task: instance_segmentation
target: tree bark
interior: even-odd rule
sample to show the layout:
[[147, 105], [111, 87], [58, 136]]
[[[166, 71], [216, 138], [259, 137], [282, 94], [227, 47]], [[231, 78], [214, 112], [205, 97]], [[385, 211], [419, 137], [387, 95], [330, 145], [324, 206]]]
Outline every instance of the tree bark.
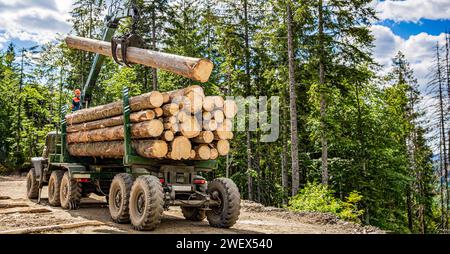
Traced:
[[[152, 50], [155, 51], [156, 51], [156, 13], [154, 7], [152, 10]], [[152, 68], [152, 79], [153, 91], [159, 90], [158, 89], [158, 85], [157, 70], [156, 68]]]
[[[67, 133], [79, 132], [80, 131], [85, 131], [102, 128], [115, 126], [123, 124], [123, 115], [119, 116], [108, 118], [79, 124], [69, 125], [67, 127]], [[155, 118], [155, 114], [153, 110], [145, 110], [130, 114], [130, 122], [134, 123], [151, 120]]]
[[[325, 92], [321, 91], [320, 98], [320, 118], [321, 132], [322, 154], [322, 183], [327, 185], [329, 180], [328, 169], [328, 142], [326, 132], [327, 134], [327, 127], [325, 122], [326, 114], [326, 105]], [[325, 73], [324, 38], [324, 31], [323, 8], [323, 1], [319, 0], [318, 9], [319, 7], [319, 44], [320, 50], [319, 55], [320, 53], [319, 60], [319, 83], [322, 90], [325, 84]]]
[[[443, 154], [443, 170], [444, 170], [443, 174], [445, 186], [446, 194], [448, 195], [448, 170], [448, 166], [446, 140], [446, 132], [444, 116], [445, 117], [444, 107], [444, 103], [442, 82], [441, 67], [440, 62], [439, 43], [436, 47], [437, 57], [437, 67], [439, 95], [439, 111], [440, 123], [443, 151], [442, 156]], [[443, 222], [445, 229], [448, 229], [448, 206], [445, 209], [445, 216], [443, 216], [444, 220]], [[448, 197], [447, 195], [447, 202], [444, 203], [448, 205]]]
[[[122, 158], [124, 155], [124, 146], [123, 141], [109, 141], [107, 142], [85, 143], [68, 144], [68, 149], [69, 153], [73, 156], [80, 157], [90, 157], [113, 158]], [[136, 140], [131, 143], [133, 147], [139, 155], [148, 158], [163, 158], [167, 154], [168, 148], [167, 143], [163, 141], [159, 140]]]
[[[210, 60], [181, 56], [165, 53], [133, 47], [129, 47], [127, 50], [127, 60], [132, 63], [141, 64], [147, 66], [164, 70], [201, 82], [206, 82], [208, 81], [213, 68], [213, 64]], [[68, 47], [96, 53], [110, 57], [112, 56], [111, 44], [103, 41], [75, 36], [67, 36], [65, 40]], [[117, 48], [117, 55], [120, 60], [121, 58], [121, 48], [120, 44]]]
[[290, 114], [291, 136], [291, 151], [292, 173], [292, 194], [293, 196], [297, 194], [299, 189], [299, 184], [300, 180], [299, 171], [298, 144], [297, 116], [297, 111], [296, 98], [297, 98], [295, 86], [295, 66], [293, 36], [293, 24], [290, 3], [287, 3], [287, 17], [288, 37], [288, 41], [289, 83], [290, 105]]
[[[69, 144], [74, 143], [97, 142], [106, 141], [120, 140], [124, 139], [124, 126], [120, 125], [118, 126], [110, 127], [85, 131], [76, 132], [67, 134], [67, 141]], [[148, 138], [157, 137], [161, 135], [164, 129], [162, 122], [156, 119], [152, 119], [154, 120], [132, 124], [131, 131], [132, 138]]]
[[[79, 110], [65, 116], [68, 125], [97, 120], [111, 117], [121, 115], [123, 112], [123, 105], [122, 101], [119, 101], [107, 104], [89, 108]], [[129, 98], [130, 109], [133, 111], [137, 111], [145, 109], [152, 109], [160, 107], [163, 103], [163, 98], [162, 94], [156, 91], [152, 91], [152, 92]]]

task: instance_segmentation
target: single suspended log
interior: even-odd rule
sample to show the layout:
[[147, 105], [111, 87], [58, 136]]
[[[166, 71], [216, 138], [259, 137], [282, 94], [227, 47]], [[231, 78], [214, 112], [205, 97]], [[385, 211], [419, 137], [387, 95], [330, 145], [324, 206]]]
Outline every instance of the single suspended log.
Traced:
[[217, 129], [218, 127], [218, 125], [216, 121], [212, 119], [212, 120], [207, 121], [203, 121], [203, 128], [204, 130], [213, 131]]
[[217, 140], [216, 148], [219, 154], [219, 155], [224, 156], [228, 154], [230, 149], [230, 144], [228, 140], [219, 140], [218, 142]]
[[[90, 157], [113, 158], [122, 158], [124, 154], [124, 141], [110, 141], [108, 142], [84, 143], [69, 144], [68, 149], [69, 153], [73, 156], [80, 157]], [[167, 153], [168, 149], [167, 142], [160, 140], [136, 140], [132, 142], [132, 146], [140, 156], [151, 158], [163, 158]]]
[[164, 131], [161, 137], [162, 140], [167, 141], [172, 141], [174, 138], [174, 132], [171, 131], [171, 130], [168, 130]]
[[215, 101], [213, 96], [206, 96], [203, 101], [203, 110], [208, 112], [212, 111], [215, 107]]
[[222, 123], [224, 120], [225, 119], [224, 114], [222, 110], [215, 110], [210, 114], [212, 114], [212, 118], [218, 123]]
[[182, 135], [188, 138], [192, 138], [196, 137], [200, 134], [201, 128], [200, 124], [199, 123], [196, 118], [192, 116], [193, 117], [190, 117], [180, 124], [180, 128]]
[[179, 105], [178, 105], [175, 103], [169, 103], [162, 106], [163, 112], [163, 116], [172, 116], [176, 115], [179, 111]]
[[[66, 121], [68, 125], [77, 124], [77, 123], [86, 122], [107, 118], [120, 115], [123, 113], [123, 106], [122, 101], [118, 101], [111, 103], [107, 104], [89, 108], [79, 110], [65, 116]], [[138, 96], [132, 97], [129, 100], [130, 107], [132, 111], [137, 111], [145, 109], [151, 109], [156, 108], [161, 106], [163, 102], [163, 98], [162, 94], [156, 91], [151, 92], [143, 94]]]
[[[102, 128], [115, 126], [123, 124], [123, 120], [124, 118], [122, 114], [121, 116], [117, 116], [109, 118], [83, 123], [67, 126], [67, 131], [68, 133], [98, 129]], [[155, 118], [155, 114], [153, 110], [145, 110], [130, 114], [130, 122], [134, 123], [151, 120]]]
[[213, 148], [211, 148], [210, 151], [210, 159], [213, 160], [217, 159], [219, 155], [217, 149]]
[[[213, 68], [213, 64], [210, 60], [197, 58], [187, 57], [170, 54], [144, 49], [132, 47], [127, 48], [127, 60], [130, 62], [161, 69], [195, 80], [202, 82], [207, 82], [211, 73]], [[69, 48], [73, 48], [96, 53], [111, 57], [112, 55], [111, 48], [111, 44], [108, 42], [75, 36], [67, 36], [65, 41]], [[117, 51], [117, 56], [121, 58], [121, 48], [119, 44]]]
[[207, 144], [211, 143], [214, 139], [214, 135], [213, 132], [209, 131], [201, 131], [199, 135], [191, 140], [194, 141], [192, 142], [203, 144]]
[[[110, 127], [85, 131], [76, 132], [67, 134], [67, 140], [68, 144], [75, 143], [96, 142], [105, 141], [121, 140], [124, 139], [124, 126], [120, 125], [118, 126]], [[163, 123], [156, 119], [152, 119], [154, 120], [132, 124], [131, 131], [132, 138], [144, 138], [157, 137], [161, 135], [164, 129]]]
[[223, 110], [225, 117], [230, 119], [234, 117], [237, 113], [238, 109], [236, 104], [235, 101], [231, 100], [226, 100], [224, 101]]
[[178, 136], [174, 138], [174, 139], [170, 144], [170, 154], [167, 155], [168, 158], [175, 160], [189, 159], [191, 155], [191, 151], [192, 147], [191, 143], [188, 138], [187, 138], [183, 136]]
[[196, 153], [195, 159], [198, 160], [209, 160], [211, 156], [211, 154], [209, 146], [205, 144], [204, 144], [194, 147], [194, 149]]

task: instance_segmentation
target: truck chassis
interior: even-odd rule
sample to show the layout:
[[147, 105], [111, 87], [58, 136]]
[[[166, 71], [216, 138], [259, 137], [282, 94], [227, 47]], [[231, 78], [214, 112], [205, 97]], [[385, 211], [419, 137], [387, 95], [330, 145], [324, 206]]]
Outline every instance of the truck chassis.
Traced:
[[131, 145], [131, 130], [128, 88], [123, 89], [123, 108], [125, 137], [123, 159], [111, 159], [84, 157], [73, 157], [68, 153], [66, 138], [66, 124], [63, 113], [61, 124], [61, 134], [56, 131], [50, 132], [47, 136], [43, 156], [32, 158], [32, 167], [27, 175], [27, 196], [31, 199], [40, 199], [42, 188], [48, 185], [48, 201], [51, 206], [60, 206], [65, 209], [78, 209], [82, 197], [86, 197], [91, 193], [106, 197], [112, 220], [117, 223], [130, 223], [138, 230], [153, 230], [159, 225], [164, 210], [168, 210], [170, 206], [181, 206], [182, 212], [186, 220], [201, 221], [206, 218], [211, 226], [227, 228], [233, 226], [239, 217], [240, 203], [240, 196], [238, 188], [230, 178], [217, 178], [208, 182], [203, 175], [217, 168], [217, 161], [213, 160], [205, 161], [198, 161], [192, 160], [180, 161], [152, 159], [141, 157], [134, 151]]

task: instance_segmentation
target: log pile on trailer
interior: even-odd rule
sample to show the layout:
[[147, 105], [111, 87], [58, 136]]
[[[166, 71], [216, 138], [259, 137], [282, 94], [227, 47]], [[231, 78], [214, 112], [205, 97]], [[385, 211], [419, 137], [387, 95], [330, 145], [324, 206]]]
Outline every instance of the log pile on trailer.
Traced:
[[[186, 88], [162, 93], [155, 91], [129, 98], [132, 146], [140, 156], [148, 158], [179, 160], [213, 160], [228, 154], [230, 147], [229, 140], [233, 138], [232, 121], [237, 112], [237, 107], [234, 101], [218, 96], [205, 96], [203, 89], [199, 86], [191, 86]], [[124, 155], [124, 142], [125, 134], [123, 108], [123, 102], [119, 101], [108, 104], [80, 110], [65, 116], [67, 126], [67, 140], [69, 153], [73, 156], [83, 157], [120, 158]]]

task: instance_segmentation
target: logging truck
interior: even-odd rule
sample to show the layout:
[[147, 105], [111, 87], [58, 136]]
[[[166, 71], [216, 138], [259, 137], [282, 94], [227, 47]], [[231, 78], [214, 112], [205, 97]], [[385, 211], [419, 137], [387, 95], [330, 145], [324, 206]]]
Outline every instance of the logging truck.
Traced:
[[[137, 14], [129, 10], [135, 8], [132, 4], [125, 11], [110, 13], [102, 41], [70, 36], [66, 39], [68, 47], [90, 51], [96, 53], [88, 79], [83, 89], [81, 98], [84, 108], [73, 113], [62, 112], [62, 119], [58, 129], [47, 134], [43, 156], [31, 159], [32, 166], [27, 175], [27, 197], [41, 202], [41, 194], [43, 187], [47, 185], [49, 205], [60, 206], [64, 209], [78, 209], [83, 198], [93, 193], [106, 198], [112, 220], [117, 223], [131, 223], [136, 230], [153, 230], [160, 224], [163, 212], [171, 206], [180, 206], [184, 217], [189, 220], [201, 221], [206, 218], [211, 226], [228, 228], [234, 225], [238, 218], [240, 207], [240, 195], [237, 187], [232, 180], [225, 178], [217, 178], [207, 182], [206, 176], [218, 167], [217, 157], [228, 153], [229, 145], [228, 141], [233, 135], [223, 126], [228, 126], [226, 115], [234, 116], [230, 109], [224, 110], [227, 103], [215, 97], [200, 96], [200, 111], [190, 104], [174, 104], [175, 94], [194, 95], [182, 89], [168, 93], [153, 92], [133, 97], [129, 96], [128, 88], [124, 88], [122, 101], [88, 108], [91, 93], [105, 56], [162, 69], [202, 82], [207, 81], [212, 69], [212, 64], [209, 60], [178, 56], [146, 50], [131, 46], [108, 44], [121, 18]], [[207, 119], [200, 125], [200, 129], [191, 130], [183, 129], [184, 125], [191, 126], [198, 112]], [[173, 119], [180, 120], [180, 124], [176, 125]], [[112, 52], [104, 49], [109, 47]]]

